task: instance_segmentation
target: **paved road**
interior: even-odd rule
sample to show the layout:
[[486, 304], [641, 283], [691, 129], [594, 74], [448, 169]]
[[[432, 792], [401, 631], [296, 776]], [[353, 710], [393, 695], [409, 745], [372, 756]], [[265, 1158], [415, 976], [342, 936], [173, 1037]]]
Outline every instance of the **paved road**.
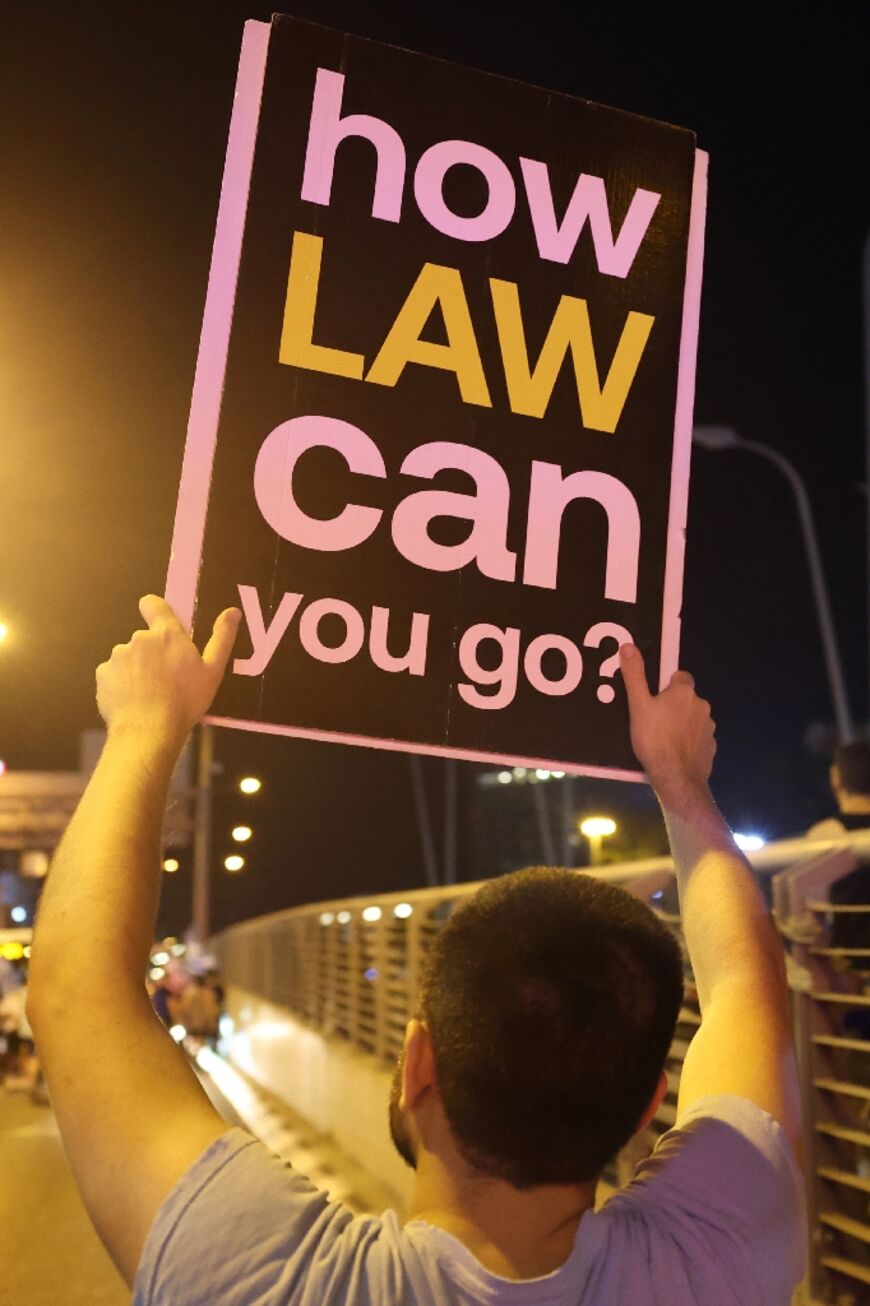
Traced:
[[[61, 1144], [53, 1112], [49, 1107], [33, 1105], [27, 1094], [9, 1091], [0, 1085], [0, 1304], [17, 1306], [129, 1306], [130, 1294], [97, 1237], [81, 1202]], [[211, 1082], [200, 1074], [199, 1079], [217, 1109], [231, 1125], [243, 1123]]]
[[130, 1302], [130, 1294], [92, 1228], [77, 1191], [61, 1145], [53, 1113], [48, 1107], [33, 1105], [27, 1096], [0, 1088], [0, 1302], [32, 1306], [121, 1306]]

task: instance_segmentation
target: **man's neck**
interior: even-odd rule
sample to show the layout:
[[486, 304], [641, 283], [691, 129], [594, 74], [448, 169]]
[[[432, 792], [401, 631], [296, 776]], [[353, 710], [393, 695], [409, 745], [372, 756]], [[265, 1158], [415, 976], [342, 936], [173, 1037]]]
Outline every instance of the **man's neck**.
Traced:
[[436, 1157], [425, 1155], [419, 1157], [413, 1196], [407, 1220], [421, 1220], [446, 1231], [458, 1239], [486, 1269], [502, 1277], [519, 1280], [539, 1277], [557, 1270], [570, 1255], [581, 1216], [594, 1206], [596, 1182], [580, 1185], [547, 1185], [521, 1191], [501, 1180], [486, 1178], [467, 1172], [457, 1176]]

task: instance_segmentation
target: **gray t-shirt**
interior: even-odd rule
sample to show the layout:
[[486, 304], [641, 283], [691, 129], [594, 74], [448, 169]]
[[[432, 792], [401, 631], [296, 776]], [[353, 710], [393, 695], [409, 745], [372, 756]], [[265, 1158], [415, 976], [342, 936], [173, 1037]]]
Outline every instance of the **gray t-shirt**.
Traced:
[[748, 1100], [723, 1094], [697, 1102], [639, 1166], [632, 1181], [599, 1211], [582, 1216], [569, 1260], [550, 1275], [516, 1283], [487, 1271], [456, 1238], [420, 1220], [402, 1226], [394, 1212], [356, 1218], [342, 1203], [332, 1203], [306, 1179], [240, 1128], [219, 1137], [184, 1175], [163, 1204], [149, 1232], [134, 1286], [133, 1306], [508, 1306], [785, 1306], [805, 1271], [806, 1219], [803, 1182], [793, 1152], [778, 1123]]

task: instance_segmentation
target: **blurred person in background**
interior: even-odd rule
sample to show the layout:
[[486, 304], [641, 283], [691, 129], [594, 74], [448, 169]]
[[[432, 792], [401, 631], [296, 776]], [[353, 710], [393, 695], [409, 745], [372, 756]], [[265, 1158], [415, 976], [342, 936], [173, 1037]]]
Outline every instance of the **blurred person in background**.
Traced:
[[165, 975], [157, 980], [148, 981], [148, 992], [153, 1009], [163, 1024], [168, 1028], [174, 1023], [173, 1014], [171, 1007], [173, 1000], [173, 991]]
[[6, 1089], [23, 1090], [32, 1089], [36, 1086], [39, 1074], [39, 1065], [34, 1049], [33, 1033], [27, 1015], [26, 1009], [28, 988], [26, 978], [17, 987], [8, 989], [0, 1001], [0, 1033], [3, 1037], [5, 1048], [2, 1065], [3, 1082]]
[[5, 957], [0, 956], [0, 999], [9, 991], [20, 986], [21, 980], [18, 970], [14, 963]]
[[218, 971], [214, 968], [210, 968], [205, 975], [206, 982], [214, 994], [218, 1009], [219, 1015], [223, 1010], [225, 998], [225, 990]]
[[[838, 808], [837, 814], [817, 823], [806, 832], [809, 839], [843, 839], [851, 832], [870, 828], [870, 747], [863, 742], [837, 745], [830, 771], [831, 789]], [[839, 948], [870, 948], [870, 913], [842, 913], [833, 915], [830, 945]], [[861, 865], [830, 886], [830, 899], [835, 905], [870, 905], [870, 864]], [[866, 969], [868, 959], [852, 958], [853, 968]], [[870, 1024], [865, 1019], [863, 1027], [870, 1030]]]
[[175, 1018], [173, 1023], [182, 1025], [188, 1034], [208, 1042], [213, 1045], [216, 1040], [218, 1031], [219, 1009], [214, 989], [203, 975], [194, 975], [190, 979], [173, 1008]]
[[837, 745], [829, 774], [830, 787], [837, 806], [837, 814], [814, 824], [807, 832], [807, 837], [815, 839], [836, 839], [852, 831], [870, 827], [870, 745], [861, 742]]
[[[829, 776], [832, 793], [837, 805], [837, 814], [815, 824], [807, 833], [809, 839], [845, 839], [849, 833], [870, 828], [870, 746], [861, 741], [836, 746]], [[839, 949], [870, 949], [870, 913], [832, 913], [828, 945]], [[861, 864], [830, 886], [829, 897], [834, 906], [870, 906], [870, 864]], [[870, 1039], [870, 1011], [861, 1008], [844, 1013], [842, 1025], [844, 1033], [863, 1040]], [[870, 1066], [866, 1055], [852, 1050], [847, 1057], [849, 1079], [859, 1084], [870, 1085]], [[866, 973], [870, 970], [870, 957], [859, 956], [837, 958], [839, 970]], [[866, 993], [868, 988], [855, 974], [854, 981]], [[865, 1120], [870, 1112], [870, 1102], [862, 1108]]]

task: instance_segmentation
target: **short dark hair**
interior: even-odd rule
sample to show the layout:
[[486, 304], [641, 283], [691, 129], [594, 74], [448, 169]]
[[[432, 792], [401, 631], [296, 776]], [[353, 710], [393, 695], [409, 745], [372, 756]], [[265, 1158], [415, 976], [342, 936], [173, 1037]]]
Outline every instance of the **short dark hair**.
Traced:
[[683, 964], [677, 939], [647, 906], [623, 889], [578, 872], [538, 866], [492, 880], [457, 909], [434, 940], [427, 958], [419, 1008], [432, 1040], [440, 1095], [450, 1128], [464, 1158], [481, 1173], [508, 1181], [517, 1188], [593, 1180], [634, 1132], [654, 1092], [671, 1042], [683, 994]]
[[870, 747], [867, 743], [855, 742], [844, 744], [837, 744], [834, 755], [834, 764], [837, 766], [841, 787], [849, 793], [870, 796]]

